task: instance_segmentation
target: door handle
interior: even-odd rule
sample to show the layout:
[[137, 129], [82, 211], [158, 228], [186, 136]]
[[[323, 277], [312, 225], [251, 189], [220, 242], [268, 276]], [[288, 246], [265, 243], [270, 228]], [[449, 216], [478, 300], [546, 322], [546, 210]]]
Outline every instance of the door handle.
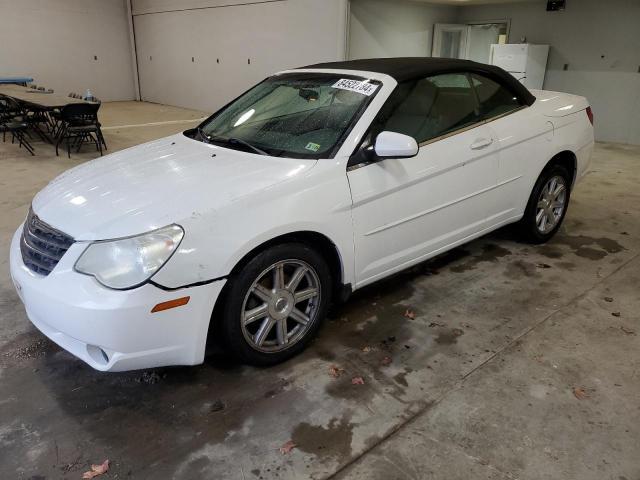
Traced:
[[483, 149], [489, 146], [493, 143], [493, 139], [481, 138], [482, 139], [478, 139], [473, 143], [471, 144], [470, 148], [473, 150], [478, 150]]

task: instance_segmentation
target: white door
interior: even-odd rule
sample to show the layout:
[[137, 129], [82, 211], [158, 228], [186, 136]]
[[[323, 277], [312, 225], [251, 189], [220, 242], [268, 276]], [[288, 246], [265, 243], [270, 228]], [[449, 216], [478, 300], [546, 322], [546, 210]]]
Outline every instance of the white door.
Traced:
[[504, 24], [470, 24], [468, 32], [467, 53], [465, 58], [476, 62], [490, 64], [491, 45], [499, 43], [501, 32], [505, 29]]
[[468, 25], [458, 24], [435, 24], [432, 51], [432, 56], [437, 57], [462, 59], [466, 57], [468, 33], [469, 29]]
[[407, 267], [478, 235], [485, 227], [491, 197], [490, 193], [496, 184], [497, 160], [494, 154], [494, 141], [490, 128], [480, 124], [476, 98], [465, 74], [448, 74], [422, 80], [414, 86], [399, 86], [393, 94], [398, 97], [387, 102], [390, 111], [383, 110], [372, 128], [371, 140], [382, 130], [395, 131], [413, 136], [422, 144], [417, 157], [406, 159], [385, 159], [356, 168], [348, 172], [353, 202], [356, 283], [359, 287]]

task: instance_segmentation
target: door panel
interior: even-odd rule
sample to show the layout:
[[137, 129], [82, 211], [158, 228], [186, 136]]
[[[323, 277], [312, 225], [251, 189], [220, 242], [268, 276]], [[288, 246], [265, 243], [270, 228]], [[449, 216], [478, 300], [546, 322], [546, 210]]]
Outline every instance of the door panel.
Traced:
[[348, 172], [353, 201], [353, 213], [356, 259], [356, 286], [361, 286], [419, 261], [453, 243], [478, 233], [485, 227], [489, 204], [496, 181], [497, 166], [491, 130], [483, 124], [423, 146], [415, 158], [403, 159], [386, 159]]
[[497, 225], [519, 217], [523, 214], [533, 185], [540, 171], [549, 159], [545, 157], [545, 152], [549, 151], [551, 141], [553, 137], [553, 125], [544, 117], [536, 113], [534, 108], [526, 107], [487, 124], [496, 139], [495, 145], [498, 164], [497, 188], [492, 192], [488, 222], [488, 226]]
[[482, 75], [473, 73], [471, 77], [480, 105], [481, 117], [487, 121], [487, 125], [496, 141], [495, 147], [498, 160], [497, 184], [491, 200], [489, 209], [488, 226], [493, 226], [516, 218], [523, 213], [532, 185], [532, 175], [536, 176], [542, 167], [540, 163], [544, 156], [553, 137], [553, 126], [547, 119], [536, 113], [535, 107], [528, 107], [509, 90], [499, 83]]

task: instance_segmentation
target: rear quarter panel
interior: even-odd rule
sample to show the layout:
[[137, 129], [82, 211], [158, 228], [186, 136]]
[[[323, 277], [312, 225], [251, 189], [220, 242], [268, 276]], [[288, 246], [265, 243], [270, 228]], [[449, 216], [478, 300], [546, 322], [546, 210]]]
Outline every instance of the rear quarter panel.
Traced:
[[588, 170], [594, 146], [594, 129], [586, 113], [586, 109], [590, 106], [588, 99], [581, 96], [565, 93], [551, 91], [533, 90], [532, 93], [536, 96], [537, 100], [533, 106], [541, 115], [549, 119], [554, 127], [553, 143], [555, 154], [567, 150], [573, 152], [577, 158], [577, 164], [575, 182], [583, 177]]
[[[534, 91], [537, 99], [533, 105], [489, 123], [497, 140], [497, 153], [499, 161], [498, 185], [503, 185], [496, 191], [503, 199], [496, 198], [496, 204], [503, 206], [494, 210], [494, 215], [489, 222], [496, 224], [517, 220], [524, 214], [530, 193], [542, 171], [552, 158], [562, 152], [570, 151], [578, 158], [574, 181], [580, 180], [588, 170], [594, 145], [593, 128], [585, 111], [589, 102], [583, 97], [555, 92]], [[506, 203], [503, 196], [507, 196], [510, 200]]]
[[571, 151], [576, 155], [577, 161], [577, 168], [575, 173], [574, 184], [582, 178], [588, 171], [594, 147], [594, 129], [589, 120], [586, 112], [583, 110], [565, 116], [553, 118], [551, 120], [554, 126], [554, 149], [556, 153], [567, 150]]

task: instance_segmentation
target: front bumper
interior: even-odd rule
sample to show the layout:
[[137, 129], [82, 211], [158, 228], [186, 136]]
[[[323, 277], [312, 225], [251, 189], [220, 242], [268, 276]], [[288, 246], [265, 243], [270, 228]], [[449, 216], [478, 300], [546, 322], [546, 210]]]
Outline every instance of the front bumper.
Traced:
[[[225, 284], [224, 280], [205, 285], [173, 291], [165, 291], [150, 284], [129, 291], [118, 291], [105, 288], [92, 277], [74, 272], [73, 265], [84, 249], [84, 245], [76, 243], [66, 253], [52, 272], [46, 277], [31, 272], [22, 261], [19, 244], [22, 227], [13, 236], [10, 252], [10, 266], [11, 276], [31, 322], [50, 339], [97, 370], [106, 371], [122, 371], [171, 365], [192, 365], [203, 363], [206, 340], [211, 315], [217, 298]], [[156, 304], [187, 296], [191, 299], [183, 306], [155, 313], [150, 312]]]

